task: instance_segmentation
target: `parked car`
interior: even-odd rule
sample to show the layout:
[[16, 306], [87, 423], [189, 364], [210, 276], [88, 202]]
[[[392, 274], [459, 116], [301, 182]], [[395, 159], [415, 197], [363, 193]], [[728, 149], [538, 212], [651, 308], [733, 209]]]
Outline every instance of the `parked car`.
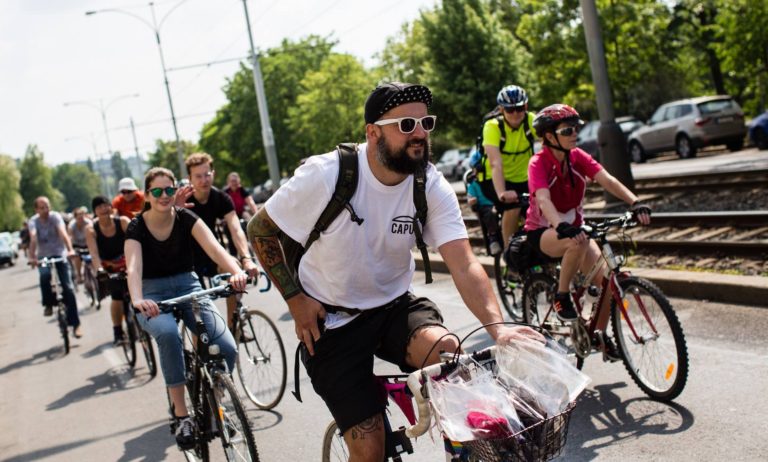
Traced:
[[10, 232], [0, 232], [0, 241], [6, 243], [13, 253], [14, 259], [18, 257], [19, 244], [19, 240]]
[[7, 264], [11, 266], [15, 265], [16, 260], [17, 256], [12, 249], [8, 243], [4, 240], [0, 240], [0, 265], [4, 265]]
[[[594, 159], [599, 160], [600, 156], [597, 136], [600, 125], [600, 121], [593, 121], [586, 124], [579, 133], [577, 141], [577, 146], [590, 154]], [[633, 116], [623, 116], [615, 119], [623, 133], [626, 141], [632, 132], [645, 125], [642, 121]]]
[[438, 161], [435, 165], [440, 172], [448, 179], [458, 179], [462, 177], [467, 168], [467, 163], [463, 161], [469, 158], [470, 148], [462, 148], [458, 149], [452, 149], [445, 151]]
[[744, 115], [740, 106], [729, 95], [719, 95], [680, 100], [664, 104], [657, 109], [645, 127], [639, 128], [629, 136], [629, 150], [633, 161], [642, 162], [656, 153], [675, 150], [680, 158], [693, 158], [699, 148], [712, 145], [725, 144], [730, 151], [742, 150], [747, 129], [744, 123]]
[[752, 143], [759, 149], [764, 150], [768, 149], [768, 111], [767, 111], [750, 121], [748, 129], [749, 137]]

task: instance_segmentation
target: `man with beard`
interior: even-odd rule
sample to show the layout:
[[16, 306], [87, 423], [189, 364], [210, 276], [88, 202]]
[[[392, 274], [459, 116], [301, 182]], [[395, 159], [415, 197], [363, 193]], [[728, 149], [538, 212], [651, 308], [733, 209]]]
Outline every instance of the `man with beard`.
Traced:
[[[422, 239], [442, 255], [463, 298], [472, 312], [483, 325], [504, 320], [486, 274], [472, 252], [454, 190], [429, 161], [430, 152], [429, 133], [434, 129], [436, 117], [427, 113], [433, 98], [427, 86], [395, 82], [379, 85], [365, 102], [366, 143], [358, 146], [358, 184], [348, 206], [304, 254], [299, 265], [297, 281], [291, 278], [277, 233], [282, 232], [304, 246], [325, 204], [330, 201], [341, 166], [336, 152], [311, 157], [296, 171], [295, 176], [274, 194], [248, 225], [248, 235], [264, 268], [286, 300], [294, 320], [296, 336], [302, 343], [302, 359], [316, 392], [323, 398], [342, 432], [350, 451], [350, 461], [382, 461], [384, 452], [384, 431], [382, 415], [386, 405], [373, 375], [374, 355], [398, 365], [405, 372], [439, 361], [439, 351], [456, 351], [457, 341], [446, 334], [442, 316], [433, 301], [413, 295], [411, 281], [416, 267], [411, 252], [416, 241], [415, 232], [414, 173], [425, 168], [428, 211]], [[488, 325], [487, 331], [498, 343], [539, 335], [527, 328]]]

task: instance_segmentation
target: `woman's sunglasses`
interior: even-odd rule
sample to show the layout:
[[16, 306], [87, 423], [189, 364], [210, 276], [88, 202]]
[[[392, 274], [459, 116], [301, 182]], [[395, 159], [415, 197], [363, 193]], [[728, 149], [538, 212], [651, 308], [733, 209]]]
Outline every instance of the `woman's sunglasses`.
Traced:
[[526, 112], [526, 108], [524, 104], [523, 106], [513, 107], [502, 107], [504, 112], [509, 113], [522, 112]]
[[170, 186], [163, 188], [159, 187], [148, 189], [149, 193], [155, 198], [160, 198], [164, 192], [169, 197], [173, 197], [176, 192], [178, 188]]
[[578, 134], [582, 127], [581, 125], [576, 125], [574, 126], [570, 126], [562, 128], [555, 130], [555, 134], [556, 133], [562, 136], [571, 136], [574, 134]]
[[385, 119], [374, 122], [374, 124], [379, 126], [397, 123], [401, 133], [406, 134], [412, 133], [419, 124], [425, 132], [430, 132], [435, 128], [436, 116], [432, 115], [428, 115], [421, 118], [406, 117], [393, 119]]

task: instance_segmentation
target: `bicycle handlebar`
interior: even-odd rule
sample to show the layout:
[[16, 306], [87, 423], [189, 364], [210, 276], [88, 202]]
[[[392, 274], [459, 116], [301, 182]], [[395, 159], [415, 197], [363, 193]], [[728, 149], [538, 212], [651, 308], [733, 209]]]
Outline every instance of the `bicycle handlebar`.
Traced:
[[590, 238], [598, 238], [604, 235], [612, 228], [629, 228], [639, 225], [634, 215], [631, 211], [628, 211], [614, 219], [607, 219], [601, 222], [592, 222], [582, 225], [581, 228]]
[[417, 405], [418, 412], [418, 416], [414, 424], [406, 429], [406, 435], [410, 438], [414, 438], [422, 435], [429, 429], [431, 421], [431, 414], [428, 401], [424, 395], [427, 380], [447, 374], [456, 368], [460, 364], [465, 364], [474, 361], [480, 361], [495, 358], [496, 350], [496, 346], [492, 346], [485, 349], [469, 354], [463, 354], [456, 356], [454, 360], [446, 362], [435, 364], [413, 372], [408, 377], [407, 384], [412, 393]]
[[38, 265], [41, 266], [47, 266], [52, 265], [66, 261], [65, 258], [61, 257], [45, 257], [41, 259], [38, 259]]

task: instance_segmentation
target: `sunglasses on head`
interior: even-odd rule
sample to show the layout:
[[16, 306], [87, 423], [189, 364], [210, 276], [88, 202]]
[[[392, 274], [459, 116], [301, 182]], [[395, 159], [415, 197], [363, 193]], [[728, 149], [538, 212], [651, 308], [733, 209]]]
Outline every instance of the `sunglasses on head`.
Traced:
[[428, 115], [421, 118], [406, 117], [391, 119], [385, 119], [374, 122], [374, 124], [380, 126], [397, 123], [401, 133], [406, 134], [412, 133], [419, 124], [425, 132], [430, 132], [435, 128], [436, 116], [432, 115]]
[[581, 125], [574, 125], [555, 130], [555, 134], [556, 133], [563, 136], [571, 136], [571, 135], [579, 133], [582, 127]]
[[164, 192], [168, 197], [172, 197], [178, 189], [175, 187], [170, 186], [164, 188], [158, 187], [149, 189], [150, 194], [155, 198], [160, 198]]
[[520, 106], [512, 107], [502, 107], [504, 112], [508, 113], [525, 112], [526, 109], [524, 105]]

